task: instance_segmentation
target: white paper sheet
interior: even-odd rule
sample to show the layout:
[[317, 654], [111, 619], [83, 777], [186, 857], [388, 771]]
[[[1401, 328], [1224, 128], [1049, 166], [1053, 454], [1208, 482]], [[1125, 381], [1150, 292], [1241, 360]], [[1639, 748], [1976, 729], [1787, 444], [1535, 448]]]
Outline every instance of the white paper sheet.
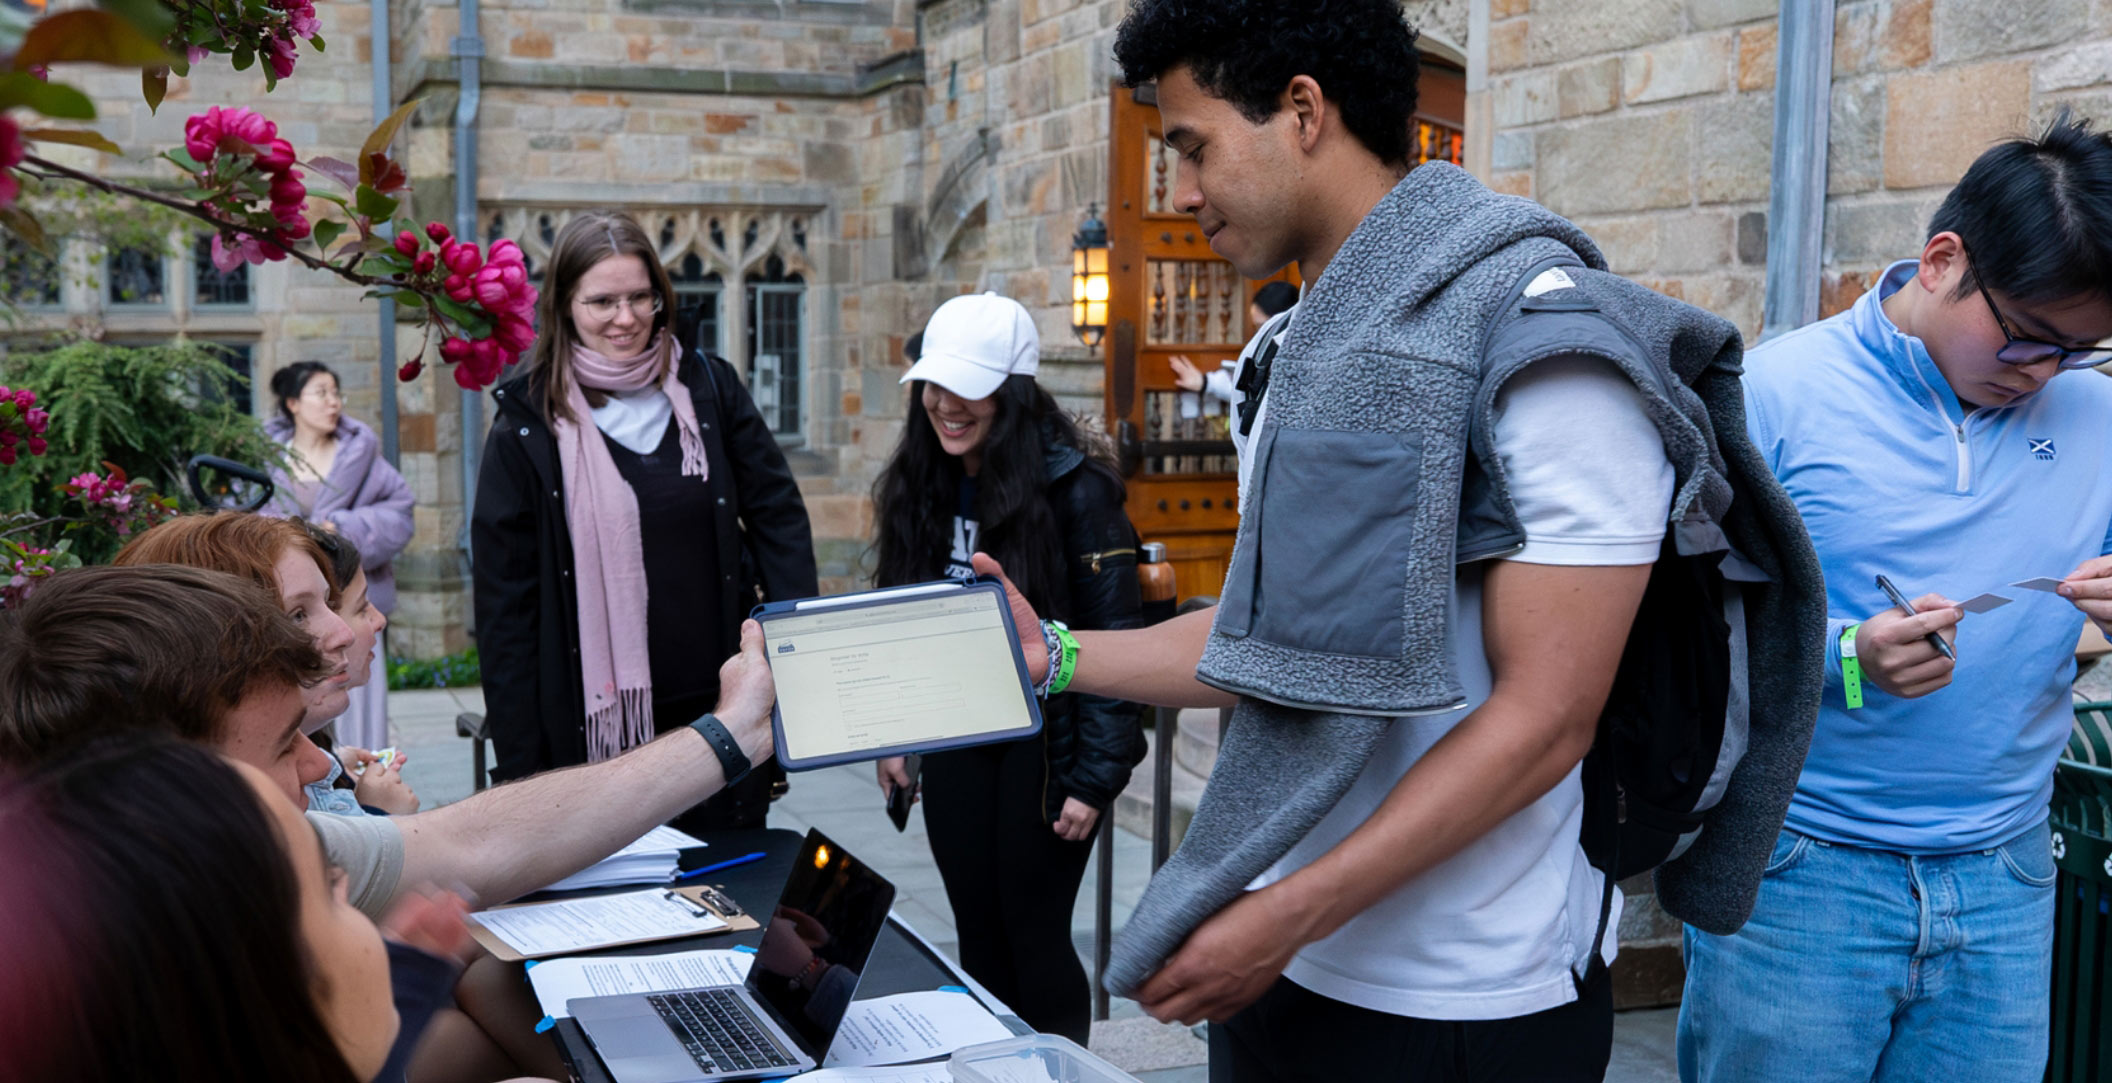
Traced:
[[706, 846], [705, 842], [677, 829], [662, 825], [591, 866], [548, 886], [545, 890], [560, 891], [638, 883], [655, 883], [668, 881], [676, 869], [682, 849]]
[[2060, 579], [2049, 577], [2036, 577], [2011, 583], [2010, 586], [2031, 590], [2052, 593], [2057, 591], [2064, 581]]
[[665, 890], [656, 889], [475, 912], [469, 916], [493, 932], [525, 957], [574, 953], [632, 941], [706, 933], [727, 927], [725, 921], [707, 913], [700, 916], [688, 902], [670, 897]]
[[1988, 612], [2011, 603], [2012, 599], [1993, 593], [1983, 593], [1958, 604], [1966, 613], [1977, 614]]
[[900, 1063], [947, 1055], [961, 1047], [1013, 1037], [1011, 1031], [970, 994], [950, 989], [906, 993], [852, 1002], [824, 1064], [851, 1067]]
[[954, 1083], [945, 1063], [900, 1066], [845, 1068], [823, 1068], [794, 1077], [795, 1083]]
[[567, 1001], [575, 998], [665, 991], [743, 983], [754, 954], [732, 950], [712, 949], [655, 955], [554, 958], [531, 966], [527, 975], [545, 1015], [553, 1019], [568, 1017]]

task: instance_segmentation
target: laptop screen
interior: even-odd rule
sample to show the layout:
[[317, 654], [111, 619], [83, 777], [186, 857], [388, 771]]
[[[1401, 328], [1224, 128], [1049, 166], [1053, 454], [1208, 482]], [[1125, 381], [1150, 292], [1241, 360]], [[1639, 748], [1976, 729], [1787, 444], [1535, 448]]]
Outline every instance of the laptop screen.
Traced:
[[893, 885], [818, 832], [810, 830], [765, 932], [747, 979], [748, 989], [794, 1030], [818, 1062], [825, 1054], [848, 1007], [889, 912], [895, 892]]

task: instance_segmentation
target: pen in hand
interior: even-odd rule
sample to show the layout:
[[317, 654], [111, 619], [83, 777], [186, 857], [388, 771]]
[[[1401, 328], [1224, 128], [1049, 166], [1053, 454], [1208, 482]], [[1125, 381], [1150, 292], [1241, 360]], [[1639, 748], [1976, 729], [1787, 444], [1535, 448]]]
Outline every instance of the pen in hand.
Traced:
[[[1910, 616], [1916, 615], [1916, 611], [1906, 598], [1885, 575], [1880, 574], [1875, 577], [1877, 586], [1883, 591], [1894, 605]], [[1938, 633], [1929, 633], [1924, 638], [1946, 658], [1955, 662], [1956, 656], [1950, 644]]]

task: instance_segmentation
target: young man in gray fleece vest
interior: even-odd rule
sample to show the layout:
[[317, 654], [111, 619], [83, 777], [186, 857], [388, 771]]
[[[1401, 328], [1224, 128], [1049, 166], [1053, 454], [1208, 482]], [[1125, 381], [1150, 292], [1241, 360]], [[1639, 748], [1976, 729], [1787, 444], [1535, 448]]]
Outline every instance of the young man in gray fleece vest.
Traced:
[[[1194, 823], [1114, 944], [1107, 984], [1163, 1020], [1211, 1020], [1212, 1080], [1598, 1080], [1610, 1056], [1612, 935], [1598, 939], [1605, 882], [1578, 842], [1585, 815], [1580, 770], [1670, 523], [1683, 557], [1734, 545], [1753, 567], [1751, 742], [1697, 842], [1660, 869], [1660, 896], [1686, 920], [1727, 931], [1743, 920], [1809, 737], [1823, 619], [1815, 560], [1788, 501], [1742, 434], [1737, 332], [1727, 322], [1610, 275], [1589, 237], [1532, 202], [1494, 193], [1446, 162], [1409, 170], [1418, 58], [1396, 0], [1137, 0], [1116, 35], [1115, 54], [1129, 85], [1154, 84], [1166, 142], [1180, 154], [1173, 199], [1244, 276], [1261, 279], [1295, 261], [1307, 286], [1299, 305], [1264, 329], [1242, 372], [1242, 521], [1219, 607], [1139, 631], [1027, 635], [1029, 672], [1047, 674], [1047, 649], [1062, 653], [1050, 686], [1172, 706], [1232, 706], [1232, 722]], [[1486, 338], [1499, 315], [1528, 307], [1498, 337]], [[1014, 593], [1014, 619], [1031, 631], [1036, 617]]]
[[[1591, 958], [1603, 883], [1580, 849], [1580, 768], [1663, 536], [1675, 473], [1635, 384], [1602, 360], [1560, 357], [1539, 362], [1504, 385], [1492, 431], [1526, 544], [1498, 560], [1451, 565], [1464, 431], [1428, 432], [1422, 402], [1471, 401], [1481, 331], [1536, 259], [1565, 245], [1599, 264], [1587, 238], [1532, 204], [1495, 197], [1450, 165], [1409, 172], [1418, 58], [1397, 1], [1138, 0], [1119, 29], [1115, 51], [1129, 85], [1155, 83], [1165, 141], [1179, 153], [1174, 205], [1194, 216], [1214, 251], [1256, 280], [1296, 262], [1306, 298], [1265, 337], [1278, 338], [1271, 386], [1245, 438], [1244, 530], [1223, 606], [1140, 631], [1080, 633], [1072, 689], [1173, 706], [1237, 706], [1232, 737], [1266, 712], [1331, 703], [1330, 724], [1284, 730], [1336, 742], [1325, 754], [1351, 776], [1249, 888], [1201, 922], [1131, 992], [1157, 1019], [1210, 1021], [1212, 1079], [1600, 1080], [1610, 1055], [1611, 1009], [1605, 966]], [[1456, 363], [1373, 364], [1366, 331], [1417, 305], [1432, 315], [1413, 354]], [[1206, 800], [1240, 801], [1221, 789], [1246, 753], [1229, 743]], [[1274, 658], [1205, 659], [1219, 637], [1234, 651], [1296, 644]], [[1371, 662], [1377, 656], [1447, 655], [1425, 674]], [[1365, 384], [1335, 382], [1300, 361], [1342, 360]], [[1442, 566], [1423, 593], [1405, 585], [1432, 562]], [[1319, 688], [1307, 697], [1282, 690], [1303, 680]], [[1278, 663], [1300, 674], [1270, 683]]]

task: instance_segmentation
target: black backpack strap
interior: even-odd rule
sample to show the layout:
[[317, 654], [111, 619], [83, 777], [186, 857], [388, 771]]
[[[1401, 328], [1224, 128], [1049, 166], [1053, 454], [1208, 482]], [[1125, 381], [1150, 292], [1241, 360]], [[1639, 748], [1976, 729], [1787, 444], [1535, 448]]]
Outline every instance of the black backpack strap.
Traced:
[[1263, 339], [1263, 346], [1243, 368], [1234, 386], [1243, 396], [1238, 408], [1239, 431], [1242, 436], [1250, 436], [1270, 380], [1273, 364], [1279, 350], [1282, 333], [1278, 325], [1286, 325], [1292, 310], [1279, 314], [1266, 323], [1257, 337]]

